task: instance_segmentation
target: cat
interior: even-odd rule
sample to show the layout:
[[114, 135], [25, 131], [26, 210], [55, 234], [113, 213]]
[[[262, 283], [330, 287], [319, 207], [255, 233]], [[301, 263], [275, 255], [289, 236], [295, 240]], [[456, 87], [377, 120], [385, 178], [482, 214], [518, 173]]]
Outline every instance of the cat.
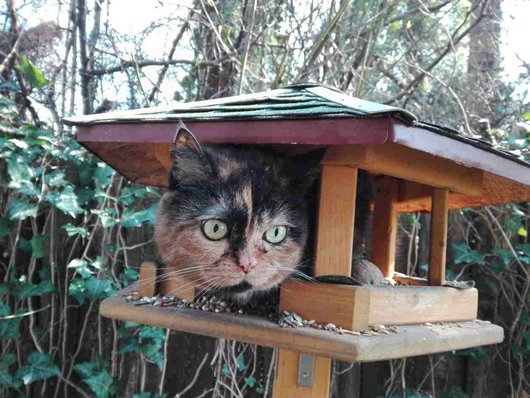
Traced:
[[[311, 240], [315, 222], [320, 162], [325, 150], [318, 150], [296, 157], [281, 155], [270, 150], [233, 145], [200, 145], [191, 132], [180, 122], [172, 149], [172, 167], [169, 174], [168, 189], [160, 200], [155, 227], [155, 238], [164, 266], [195, 281], [199, 288], [210, 289], [241, 302], [246, 302], [258, 294], [269, 292], [293, 274], [307, 278], [313, 256]], [[359, 252], [366, 225], [371, 198], [371, 186], [367, 173], [359, 173], [354, 247]], [[352, 270], [359, 283], [378, 283], [384, 279], [378, 268], [365, 262]]]
[[310, 203], [307, 198], [318, 176], [318, 162], [321, 155], [300, 157], [294, 160], [267, 150], [231, 145], [200, 145], [191, 132], [181, 123], [178, 128], [172, 151], [173, 164], [169, 176], [168, 190], [162, 197], [159, 205], [155, 227], [155, 240], [165, 267], [187, 270], [186, 277], [195, 280], [198, 286], [219, 290], [243, 302], [256, 294], [270, 291], [295, 272], [301, 263], [308, 239]]

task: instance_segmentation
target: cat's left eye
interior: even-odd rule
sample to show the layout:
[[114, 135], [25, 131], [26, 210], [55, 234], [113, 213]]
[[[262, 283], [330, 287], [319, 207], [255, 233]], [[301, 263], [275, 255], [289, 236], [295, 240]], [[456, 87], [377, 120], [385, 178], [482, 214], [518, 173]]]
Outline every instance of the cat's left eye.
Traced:
[[274, 244], [279, 243], [285, 239], [287, 231], [287, 228], [284, 226], [276, 226], [272, 228], [271, 228], [265, 232], [264, 237], [265, 240], [269, 242]]
[[213, 240], [219, 240], [223, 238], [227, 235], [228, 231], [227, 224], [219, 220], [213, 219], [205, 221], [202, 225], [202, 229], [204, 234], [208, 239]]

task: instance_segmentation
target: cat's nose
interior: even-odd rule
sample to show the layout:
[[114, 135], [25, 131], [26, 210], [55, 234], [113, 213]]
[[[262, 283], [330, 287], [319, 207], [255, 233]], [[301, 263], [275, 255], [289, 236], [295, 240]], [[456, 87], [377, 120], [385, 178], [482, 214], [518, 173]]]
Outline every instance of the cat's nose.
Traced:
[[237, 253], [238, 262], [238, 266], [246, 273], [250, 272], [257, 264], [256, 259], [251, 256], [248, 252], [239, 250]]

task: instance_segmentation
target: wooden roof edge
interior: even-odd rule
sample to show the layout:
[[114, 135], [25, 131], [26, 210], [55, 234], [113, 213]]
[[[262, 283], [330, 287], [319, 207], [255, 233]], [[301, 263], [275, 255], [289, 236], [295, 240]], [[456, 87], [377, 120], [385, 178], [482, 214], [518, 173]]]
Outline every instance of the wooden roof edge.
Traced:
[[440, 157], [444, 158], [471, 168], [475, 168], [487, 172], [512, 180], [530, 187], [530, 165], [529, 163], [506, 152], [491, 147], [474, 145], [473, 141], [459, 139], [455, 137], [450, 137], [433, 132], [429, 135], [429, 130], [412, 126], [407, 126], [402, 123], [398, 122], [393, 124], [393, 130], [389, 140], [395, 143]]

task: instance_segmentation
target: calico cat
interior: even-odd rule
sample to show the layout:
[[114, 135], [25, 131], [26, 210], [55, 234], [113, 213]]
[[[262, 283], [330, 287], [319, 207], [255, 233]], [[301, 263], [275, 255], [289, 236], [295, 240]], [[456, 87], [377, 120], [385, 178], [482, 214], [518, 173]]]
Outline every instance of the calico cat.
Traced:
[[305, 161], [295, 160], [267, 151], [245, 148], [238, 146], [200, 145], [189, 130], [181, 123], [178, 128], [172, 151], [173, 164], [170, 172], [168, 190], [160, 200], [155, 229], [155, 238], [165, 267], [188, 270], [185, 277], [195, 280], [199, 286], [222, 290], [226, 294], [243, 301], [248, 300], [254, 294], [271, 290], [296, 271], [301, 262], [308, 238], [309, 216], [308, 194], [318, 175], [318, 156], [304, 157]]

